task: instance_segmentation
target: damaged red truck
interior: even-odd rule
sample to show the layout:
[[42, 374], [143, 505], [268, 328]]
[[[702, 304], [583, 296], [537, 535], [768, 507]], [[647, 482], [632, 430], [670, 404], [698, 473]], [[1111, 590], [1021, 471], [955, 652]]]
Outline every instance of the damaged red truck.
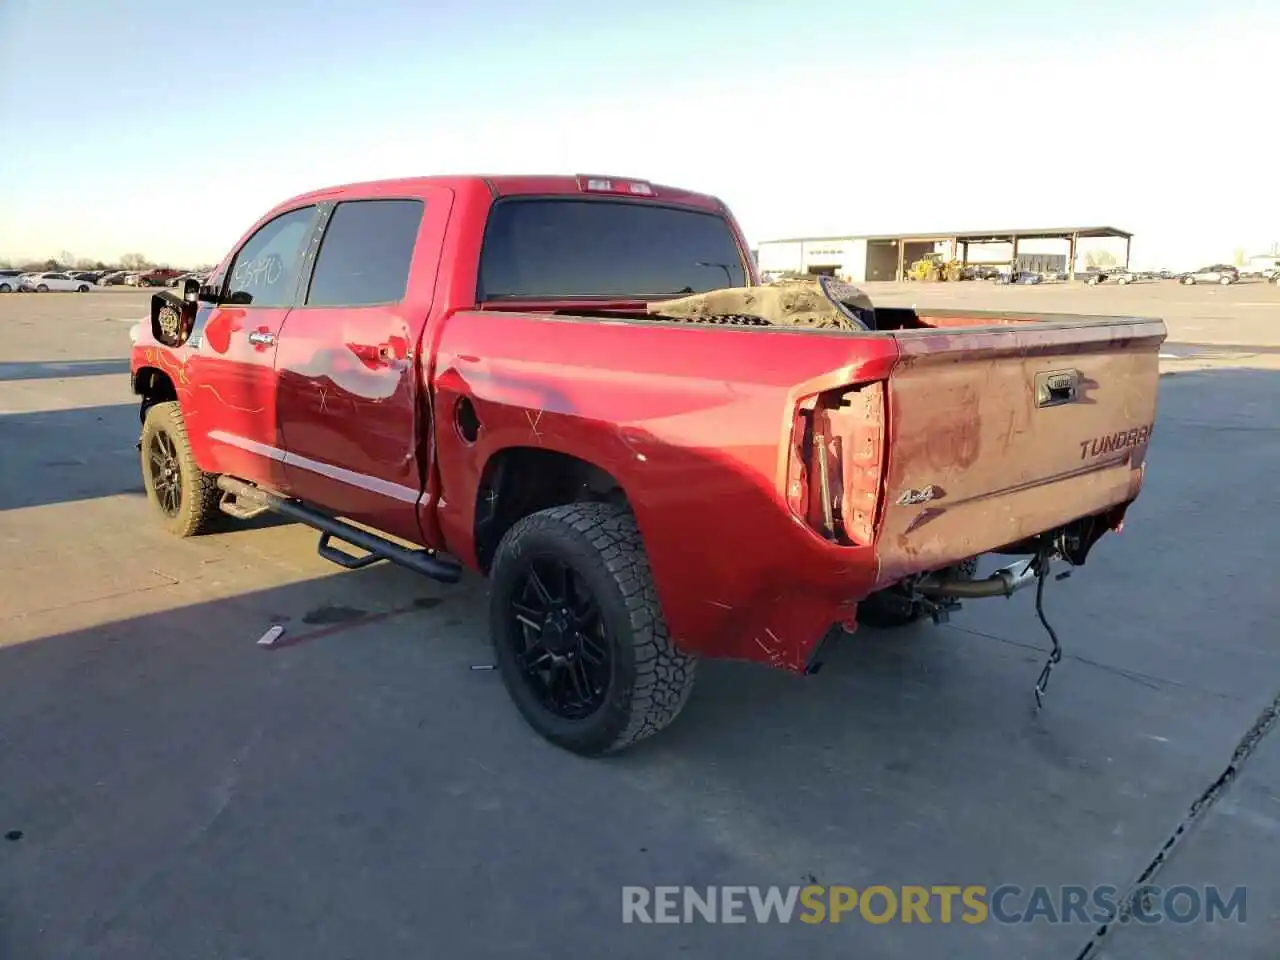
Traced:
[[[699, 658], [738, 658], [811, 673], [834, 623], [901, 624], [954, 609], [961, 598], [1005, 595], [1043, 579], [1051, 560], [1078, 566], [1139, 494], [1156, 408], [1161, 320], [876, 308], [855, 290], [828, 282], [762, 286], [741, 230], [719, 199], [641, 181], [608, 177], [470, 177], [378, 181], [317, 191], [282, 203], [254, 225], [203, 285], [156, 295], [132, 353], [133, 390], [141, 399], [141, 463], [148, 496], [175, 535], [204, 533], [222, 515], [244, 518], [270, 510], [318, 529], [320, 554], [351, 569], [386, 560], [450, 583], [467, 567], [489, 578], [490, 629], [501, 679], [529, 725], [555, 744], [586, 755], [618, 750], [667, 726], [687, 701]], [[993, 553], [1021, 558], [980, 580], [975, 559]]]

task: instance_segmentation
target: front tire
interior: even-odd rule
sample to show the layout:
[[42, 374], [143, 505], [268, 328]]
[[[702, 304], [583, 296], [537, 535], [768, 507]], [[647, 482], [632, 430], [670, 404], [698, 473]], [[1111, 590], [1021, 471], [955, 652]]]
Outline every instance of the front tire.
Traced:
[[1228, 285], [1233, 282], [1230, 276], [1222, 276], [1219, 281], [1220, 285]]
[[169, 532], [178, 537], [185, 538], [208, 532], [219, 515], [218, 505], [220, 493], [216, 485], [216, 477], [201, 470], [194, 460], [179, 403], [169, 401], [155, 404], [146, 411], [140, 440], [141, 466], [147, 498]]
[[621, 750], [666, 728], [682, 711], [694, 684], [697, 660], [676, 648], [665, 624], [636, 521], [628, 509], [606, 503], [577, 503], [543, 510], [516, 522], [500, 543], [490, 573], [490, 630], [501, 679], [525, 721], [545, 739], [572, 752], [590, 757]]
[[82, 284], [77, 288], [77, 293], [88, 293], [90, 290], [90, 286]]
[[35, 288], [37, 293], [46, 293], [50, 290], [46, 284], [40, 284]]
[[0, 293], [8, 293], [12, 292], [12, 288], [9, 284], [5, 283], [0, 283]]
[[1185, 277], [1181, 282], [1185, 285], [1194, 285], [1196, 281], [1193, 277]]

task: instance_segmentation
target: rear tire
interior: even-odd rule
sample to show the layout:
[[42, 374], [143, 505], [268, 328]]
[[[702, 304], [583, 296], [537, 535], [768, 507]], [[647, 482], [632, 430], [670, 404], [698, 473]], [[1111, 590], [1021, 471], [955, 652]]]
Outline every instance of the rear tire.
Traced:
[[201, 471], [194, 459], [179, 404], [173, 400], [155, 404], [146, 411], [141, 436], [141, 466], [147, 497], [153, 508], [161, 515], [164, 526], [173, 535], [184, 538], [208, 532], [221, 515], [218, 507], [220, 492], [216, 485], [216, 476]]
[[46, 284], [40, 284], [35, 288], [37, 293], [46, 293], [50, 290]]
[[577, 754], [595, 756], [621, 750], [666, 728], [682, 711], [694, 684], [697, 660], [676, 648], [665, 624], [636, 521], [630, 511], [617, 505], [591, 502], [560, 506], [534, 513], [515, 524], [500, 542], [490, 573], [490, 631], [501, 679], [525, 721], [548, 741]]
[[87, 293], [91, 290], [88, 285], [81, 284], [77, 289], [77, 293]]
[[1194, 285], [1196, 281], [1193, 277], [1184, 277], [1181, 282], [1185, 285]]
[[1228, 285], [1232, 283], [1232, 279], [1228, 276], [1222, 276], [1219, 281], [1220, 285]]

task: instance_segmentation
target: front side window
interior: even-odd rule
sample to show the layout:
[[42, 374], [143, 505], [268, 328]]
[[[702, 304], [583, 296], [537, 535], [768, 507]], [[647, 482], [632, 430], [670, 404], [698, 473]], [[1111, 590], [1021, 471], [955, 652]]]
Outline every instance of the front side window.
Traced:
[[284, 307], [292, 304], [301, 265], [315, 212], [314, 205], [287, 212], [267, 222], [241, 247], [230, 268], [227, 295], [228, 302], [238, 305], [260, 307]]
[[510, 199], [496, 204], [489, 217], [481, 259], [480, 299], [527, 298], [639, 298], [672, 296], [746, 285], [746, 275], [742, 255], [727, 219], [715, 214], [652, 203], [568, 198]]
[[397, 303], [404, 297], [424, 206], [423, 201], [415, 199], [372, 199], [341, 202], [334, 209], [321, 243], [306, 300], [306, 306], [353, 307]]

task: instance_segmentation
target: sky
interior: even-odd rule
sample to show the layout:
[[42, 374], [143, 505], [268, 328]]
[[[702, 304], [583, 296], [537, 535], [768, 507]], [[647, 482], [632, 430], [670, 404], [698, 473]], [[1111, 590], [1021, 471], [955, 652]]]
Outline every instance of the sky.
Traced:
[[600, 173], [638, 177], [716, 194], [730, 204], [753, 244], [778, 237], [1106, 224], [1133, 231], [1135, 266], [1182, 268], [1269, 249], [1280, 240], [1280, 46], [1280, 5], [1272, 0], [1077, 0], [1073, 3], [693, 0], [615, 4], [582, 0], [429, 2], [224, 0], [215, 5], [148, 0], [63, 0], [54, 16], [40, 0], [0, 0], [0, 259], [58, 256], [112, 260], [130, 251], [179, 266], [216, 262], [259, 215], [284, 198], [321, 186], [378, 178], [449, 173]]

